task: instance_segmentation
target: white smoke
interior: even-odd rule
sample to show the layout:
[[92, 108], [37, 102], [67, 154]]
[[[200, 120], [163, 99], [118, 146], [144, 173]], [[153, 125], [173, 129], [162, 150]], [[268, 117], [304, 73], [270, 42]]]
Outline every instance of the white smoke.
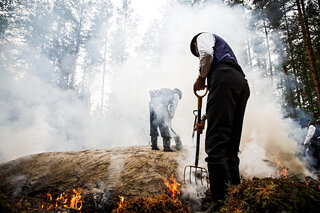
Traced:
[[263, 79], [257, 72], [251, 72], [248, 76], [249, 82], [252, 82], [252, 92], [247, 107], [245, 116], [243, 133], [242, 138], [240, 159], [242, 160], [240, 167], [242, 174], [250, 177], [255, 176], [263, 177], [264, 176], [277, 176], [279, 175], [275, 160], [278, 157], [281, 162], [281, 164], [289, 168], [289, 171], [300, 175], [306, 172], [302, 161], [298, 157], [299, 152], [298, 145], [303, 139], [304, 132], [292, 119], [284, 119], [281, 110], [279, 97], [275, 96], [270, 80]]
[[[165, 9], [161, 7], [163, 18], [155, 28], [154, 42], [151, 55], [141, 51], [131, 52], [125, 63], [111, 67], [107, 77], [107, 87], [108, 112], [102, 117], [98, 116], [92, 112], [89, 114], [87, 105], [77, 98], [77, 94], [70, 91], [59, 90], [48, 82], [48, 75], [42, 74], [51, 72], [49, 64], [42, 61], [42, 66], [38, 66], [38, 72], [29, 72], [18, 79], [9, 76], [14, 71], [7, 69], [1, 74], [0, 95], [1, 116], [0, 137], [0, 162], [6, 161], [29, 154], [50, 151], [75, 150], [83, 148], [97, 148], [115, 146], [147, 145], [149, 141], [149, 90], [164, 88], [179, 88], [182, 92], [182, 97], [173, 120], [173, 129], [181, 136], [183, 143], [187, 146], [191, 144], [191, 136], [194, 118], [192, 112], [197, 107], [197, 101], [192, 90], [192, 86], [198, 74], [198, 60], [190, 52], [189, 47], [192, 37], [199, 32], [212, 32], [224, 38], [233, 49], [248, 79], [251, 90], [251, 94], [246, 112], [241, 147], [241, 172], [248, 176], [267, 176], [274, 175], [276, 171], [268, 162], [274, 162], [275, 157], [280, 154], [283, 164], [293, 171], [302, 173], [304, 167], [295, 155], [298, 150], [296, 144], [301, 136], [301, 129], [291, 121], [282, 118], [279, 102], [275, 96], [270, 82], [259, 75], [262, 71], [245, 63], [246, 41], [248, 34], [246, 29], [247, 23], [243, 8], [239, 7], [230, 8], [218, 3], [192, 7], [175, 3], [169, 3]], [[202, 148], [200, 164], [204, 164], [205, 155]], [[129, 45], [132, 51], [138, 44], [131, 41]], [[143, 43], [142, 34], [137, 41]], [[205, 147], [203, 137], [201, 147]], [[205, 113], [205, 100], [202, 108]], [[90, 92], [100, 94], [98, 90]], [[15, 62], [7, 61], [8, 65]]]

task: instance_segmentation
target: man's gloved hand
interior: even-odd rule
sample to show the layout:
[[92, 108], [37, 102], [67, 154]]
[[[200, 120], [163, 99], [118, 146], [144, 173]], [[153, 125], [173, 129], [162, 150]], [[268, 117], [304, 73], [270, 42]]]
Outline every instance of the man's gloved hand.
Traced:
[[310, 147], [311, 146], [311, 142], [306, 143], [302, 144], [306, 147]]
[[195, 132], [196, 130], [198, 134], [202, 134], [205, 127], [206, 115], [203, 115], [199, 124], [197, 121], [195, 128], [194, 129]]
[[205, 89], [205, 77], [198, 76], [198, 77], [195, 83], [194, 84], [194, 91], [202, 90]]

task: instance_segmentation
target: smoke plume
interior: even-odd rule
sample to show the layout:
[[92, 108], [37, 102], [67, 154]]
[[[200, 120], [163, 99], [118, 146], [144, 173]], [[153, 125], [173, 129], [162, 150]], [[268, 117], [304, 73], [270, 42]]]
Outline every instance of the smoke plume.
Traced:
[[[304, 170], [303, 164], [296, 156], [297, 150], [297, 143], [302, 137], [302, 131], [291, 119], [283, 119], [278, 98], [275, 94], [270, 82], [261, 76], [261, 72], [259, 68], [249, 66], [246, 53], [247, 49], [246, 41], [250, 34], [246, 29], [247, 21], [243, 8], [239, 7], [229, 8], [219, 3], [193, 7], [175, 3], [169, 3], [165, 6], [161, 5], [161, 16], [147, 24], [145, 34], [138, 34], [127, 31], [125, 37], [131, 38], [127, 44], [129, 50], [127, 59], [121, 64], [110, 65], [106, 78], [106, 111], [102, 116], [93, 109], [88, 109], [87, 103], [78, 98], [78, 94], [74, 91], [58, 89], [50, 81], [51, 66], [48, 60], [33, 58], [29, 51], [33, 48], [26, 48], [26, 56], [39, 66], [25, 68], [23, 74], [19, 75], [15, 61], [4, 60], [5, 64], [1, 66], [0, 93], [1, 118], [0, 122], [0, 163], [26, 155], [41, 152], [102, 148], [116, 146], [145, 145], [149, 144], [149, 91], [161, 88], [179, 88], [182, 92], [182, 97], [173, 120], [173, 129], [180, 135], [185, 146], [191, 146], [191, 136], [194, 118], [192, 112], [196, 107], [197, 101], [192, 90], [192, 86], [198, 74], [198, 60], [190, 53], [189, 46], [192, 37], [199, 32], [212, 32], [224, 38], [233, 49], [247, 77], [251, 90], [251, 94], [245, 116], [242, 140], [240, 149], [241, 167], [242, 173], [247, 176], [271, 176], [276, 174], [275, 167], [271, 166], [279, 154], [281, 162], [292, 171], [303, 174]], [[91, 87], [91, 97], [100, 96], [100, 88], [95, 85]], [[94, 83], [101, 82], [100, 71], [92, 77], [97, 79]], [[92, 105], [99, 106], [98, 99], [92, 99]], [[201, 149], [201, 165], [206, 154]], [[193, 162], [193, 148], [189, 160]], [[137, 25], [142, 24], [142, 20], [137, 19]], [[205, 112], [205, 100], [202, 111]], [[204, 147], [204, 141], [202, 137], [202, 148]], [[136, 43], [132, 37], [136, 38]]]

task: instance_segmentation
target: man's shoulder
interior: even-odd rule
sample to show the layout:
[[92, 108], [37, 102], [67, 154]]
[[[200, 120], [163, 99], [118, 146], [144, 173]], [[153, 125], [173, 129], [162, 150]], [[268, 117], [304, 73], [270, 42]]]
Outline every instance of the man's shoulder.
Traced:
[[202, 40], [202, 41], [209, 40], [215, 40], [215, 36], [217, 35], [211, 33], [205, 32], [202, 33], [198, 36], [197, 41]]
[[310, 129], [319, 129], [319, 126], [312, 124], [311, 124], [307, 127]]

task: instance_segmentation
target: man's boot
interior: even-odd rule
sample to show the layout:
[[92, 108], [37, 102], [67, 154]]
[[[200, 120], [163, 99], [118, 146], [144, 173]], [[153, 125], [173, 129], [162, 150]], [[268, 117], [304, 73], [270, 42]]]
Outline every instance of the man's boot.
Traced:
[[173, 152], [175, 151], [170, 148], [170, 138], [168, 137], [163, 137], [163, 142], [164, 152]]
[[180, 137], [181, 136], [176, 136], [174, 137], [175, 145], [176, 143], [175, 149], [179, 151], [182, 150], [183, 146], [182, 148], [182, 143]]
[[210, 189], [212, 201], [209, 207], [206, 211], [202, 212], [196, 212], [199, 213], [208, 213], [219, 212], [222, 205], [222, 201], [224, 197], [223, 194], [225, 193], [224, 190], [224, 184], [223, 182], [222, 184], [220, 179], [223, 178], [223, 166], [219, 165], [209, 164], [208, 162], [208, 169], [210, 185]]
[[155, 136], [151, 136], [151, 144], [152, 150], [159, 150], [158, 146], [157, 145], [157, 137]]

